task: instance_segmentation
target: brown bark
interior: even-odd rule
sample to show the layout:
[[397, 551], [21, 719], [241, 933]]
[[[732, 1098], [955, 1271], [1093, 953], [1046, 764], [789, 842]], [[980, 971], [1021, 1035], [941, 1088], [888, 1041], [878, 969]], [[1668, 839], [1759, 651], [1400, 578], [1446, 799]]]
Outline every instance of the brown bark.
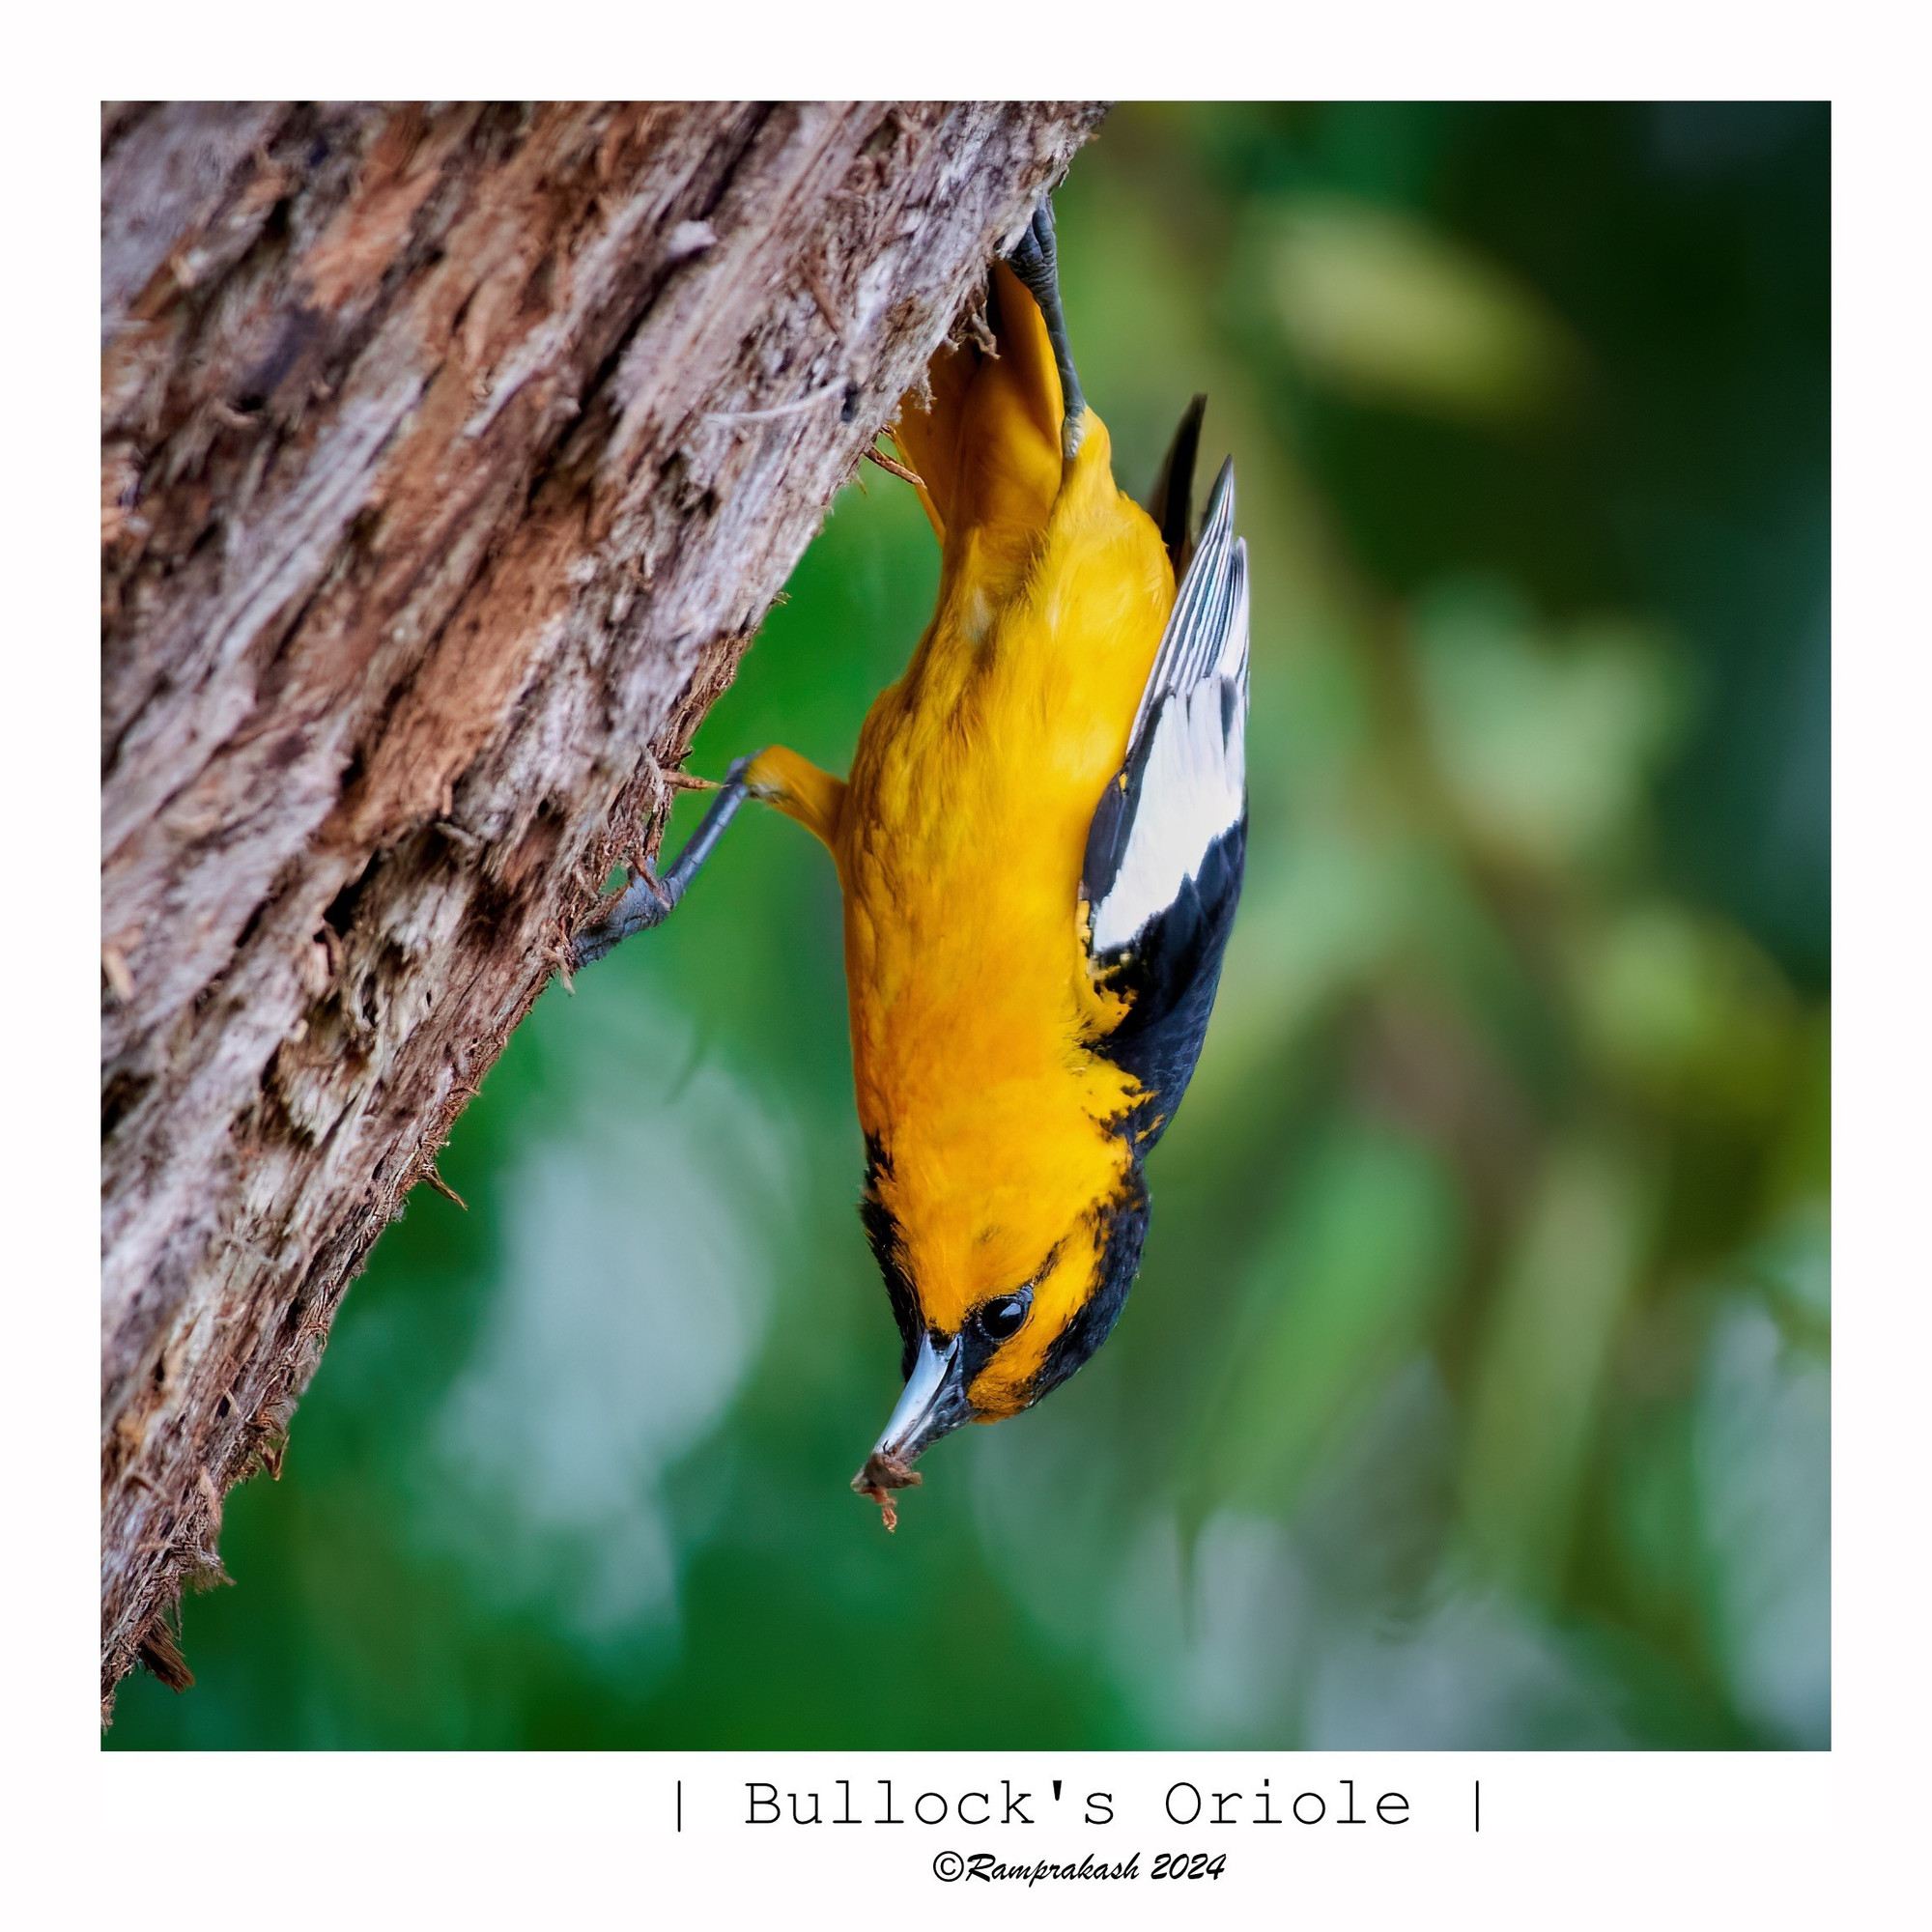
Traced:
[[221, 1496], [279, 1448], [347, 1284], [554, 967], [614, 858], [655, 846], [684, 749], [830, 502], [969, 297], [979, 273], [1098, 118], [1087, 105], [724, 106], [120, 106], [103, 116], [102, 1694], [139, 1659], [182, 1676], [165, 1619], [184, 1583], [217, 1576]]

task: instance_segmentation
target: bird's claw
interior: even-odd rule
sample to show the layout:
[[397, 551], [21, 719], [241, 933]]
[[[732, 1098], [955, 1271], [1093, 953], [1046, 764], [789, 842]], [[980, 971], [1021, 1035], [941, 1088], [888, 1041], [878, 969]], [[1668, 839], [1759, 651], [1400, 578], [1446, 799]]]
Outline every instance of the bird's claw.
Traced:
[[649, 863], [641, 859], [626, 867], [628, 882], [623, 892], [607, 904], [599, 921], [575, 938], [572, 951], [573, 971], [605, 956], [622, 941], [668, 919], [749, 791], [742, 776], [756, 754], [733, 761], [710, 810], [664, 881], [659, 879]]
[[610, 903], [603, 919], [577, 935], [573, 943], [573, 971], [604, 957], [625, 939], [665, 922], [676, 902], [648, 869], [632, 868], [630, 886]]

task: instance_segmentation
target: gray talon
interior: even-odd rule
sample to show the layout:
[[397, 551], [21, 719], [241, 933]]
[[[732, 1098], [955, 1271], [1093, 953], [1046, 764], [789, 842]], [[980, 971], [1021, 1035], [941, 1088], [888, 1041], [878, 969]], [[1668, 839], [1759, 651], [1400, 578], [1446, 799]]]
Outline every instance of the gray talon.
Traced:
[[755, 753], [733, 761], [725, 781], [695, 834], [661, 881], [647, 865], [627, 867], [630, 883], [573, 942], [574, 970], [608, 955], [623, 940], [662, 923], [675, 907], [749, 792], [742, 777]]

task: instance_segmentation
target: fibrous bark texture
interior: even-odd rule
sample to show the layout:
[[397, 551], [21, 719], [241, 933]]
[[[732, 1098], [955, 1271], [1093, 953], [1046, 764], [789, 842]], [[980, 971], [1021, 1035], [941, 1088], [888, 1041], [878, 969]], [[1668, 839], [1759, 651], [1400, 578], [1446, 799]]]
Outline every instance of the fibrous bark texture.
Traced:
[[653, 851], [688, 739], [841, 485], [1030, 209], [1098, 118], [1084, 104], [721, 106], [113, 106], [102, 120], [102, 1693], [138, 1659], [185, 1681], [165, 1619], [184, 1582], [216, 1576], [221, 1497], [279, 1448], [346, 1285], [554, 969], [615, 858]]

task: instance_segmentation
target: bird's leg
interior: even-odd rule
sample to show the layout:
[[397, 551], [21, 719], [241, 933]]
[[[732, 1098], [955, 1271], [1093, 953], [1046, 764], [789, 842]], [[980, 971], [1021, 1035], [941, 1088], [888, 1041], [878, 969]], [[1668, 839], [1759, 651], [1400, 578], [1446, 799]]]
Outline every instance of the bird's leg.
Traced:
[[662, 880], [653, 876], [648, 867], [628, 867], [631, 882], [595, 923], [577, 934], [573, 947], [574, 970], [604, 956], [629, 936], [663, 923], [679, 901], [751, 790], [744, 775], [754, 759], [749, 755], [733, 762], [721, 788], [697, 829]]
[[1009, 257], [1008, 264], [1037, 300], [1051, 343], [1063, 394], [1063, 457], [1069, 461], [1077, 452], [1084, 434], [1085, 402], [1072, 360], [1058, 278], [1056, 237], [1050, 199], [1042, 197], [1030, 225]]

